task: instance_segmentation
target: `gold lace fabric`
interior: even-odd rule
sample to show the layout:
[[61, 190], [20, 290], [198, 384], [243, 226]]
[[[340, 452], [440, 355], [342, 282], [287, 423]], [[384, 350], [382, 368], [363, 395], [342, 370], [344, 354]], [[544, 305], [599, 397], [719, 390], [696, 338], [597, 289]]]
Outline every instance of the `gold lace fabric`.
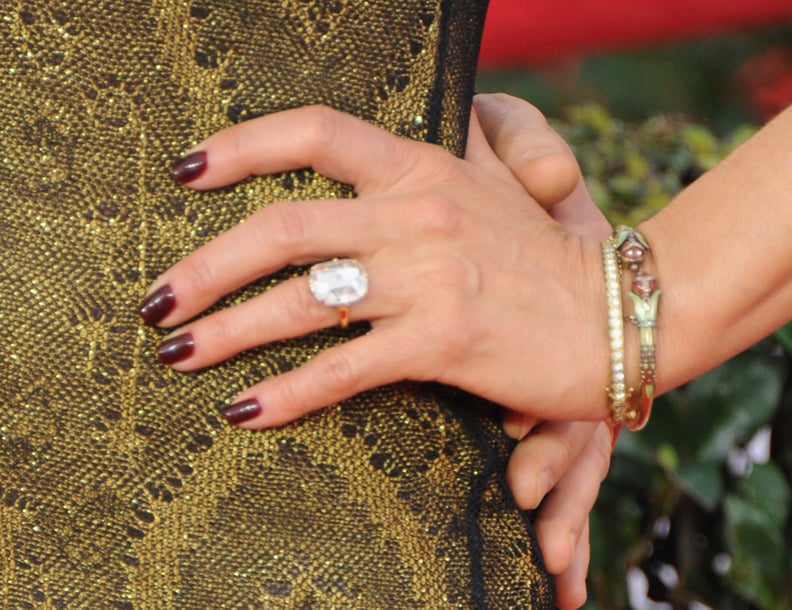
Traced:
[[[227, 426], [217, 410], [247, 385], [300, 365], [324, 348], [351, 336], [336, 329], [264, 347], [197, 374], [179, 374], [158, 363], [154, 352], [163, 332], [142, 325], [134, 312], [152, 279], [180, 258], [272, 200], [350, 196], [350, 190], [304, 170], [249, 181], [211, 193], [196, 193], [173, 184], [166, 167], [190, 146], [229, 124], [280, 109], [319, 102], [349, 111], [405, 136], [441, 143], [458, 153], [462, 151], [484, 0], [69, 0], [6, 1], [0, 11], [0, 421], [0, 608], [548, 608], [553, 595], [526, 516], [515, 508], [502, 476], [509, 449], [490, 405], [447, 387], [406, 383], [371, 391], [279, 430], [251, 433]], [[224, 305], [266, 288], [299, 270], [288, 270], [226, 300]]]

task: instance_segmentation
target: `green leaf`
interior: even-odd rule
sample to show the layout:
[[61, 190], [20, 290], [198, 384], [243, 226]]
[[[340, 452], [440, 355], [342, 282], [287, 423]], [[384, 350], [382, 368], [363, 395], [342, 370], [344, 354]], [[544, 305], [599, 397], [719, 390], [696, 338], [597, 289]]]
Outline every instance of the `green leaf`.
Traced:
[[783, 473], [775, 463], [771, 462], [766, 464], [759, 464], [754, 466], [751, 474], [740, 482], [738, 489], [740, 496], [753, 504], [759, 510], [763, 511], [766, 519], [772, 526], [780, 530], [784, 528], [790, 508], [790, 499], [791, 493]]
[[681, 487], [689, 496], [706, 510], [711, 511], [717, 508], [723, 494], [724, 487], [721, 469], [718, 464], [712, 463], [691, 462], [681, 465], [677, 471], [677, 479]]
[[784, 530], [790, 508], [790, 492], [783, 474], [778, 466], [772, 463], [756, 465], [750, 475], [741, 481], [735, 494], [728, 495], [725, 502], [725, 530], [727, 543], [732, 554], [732, 569], [728, 577], [738, 591], [764, 608], [785, 608], [785, 585], [788, 566], [787, 551], [784, 540]]
[[726, 536], [732, 555], [732, 567], [727, 577], [738, 592], [763, 608], [783, 608], [786, 554], [783, 532], [768, 520], [766, 511], [743, 497], [730, 494], [725, 500]]
[[669, 473], [674, 473], [678, 470], [679, 464], [679, 456], [674, 446], [666, 443], [664, 443], [658, 447], [656, 455], [657, 462], [663, 470]]
[[689, 424], [698, 436], [697, 460], [708, 462], [721, 462], [726, 459], [730, 450], [738, 443], [746, 440], [760, 428], [770, 423], [779, 403], [782, 389], [783, 373], [778, 363], [763, 355], [747, 352], [733, 359], [691, 383], [688, 389], [687, 398], [690, 419]]
[[720, 145], [717, 139], [710, 130], [703, 126], [694, 124], [684, 127], [681, 134], [683, 140], [697, 156], [701, 156], [711, 154], [715, 154], [718, 150]]
[[775, 333], [775, 337], [780, 341], [787, 351], [792, 352], [792, 323], [789, 323], [780, 329]]

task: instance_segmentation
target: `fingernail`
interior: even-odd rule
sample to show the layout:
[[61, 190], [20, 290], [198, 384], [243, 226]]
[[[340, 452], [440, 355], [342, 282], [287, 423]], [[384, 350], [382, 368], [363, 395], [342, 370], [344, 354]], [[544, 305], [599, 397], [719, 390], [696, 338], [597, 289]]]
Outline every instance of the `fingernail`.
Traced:
[[237, 425], [252, 419], [260, 414], [262, 410], [260, 403], [255, 399], [251, 399], [232, 404], [222, 409], [223, 414], [230, 423]]
[[185, 333], [166, 340], [157, 347], [157, 354], [161, 362], [168, 365], [176, 363], [186, 359], [194, 353], [195, 345], [194, 338], [191, 333]]
[[198, 151], [189, 154], [175, 161], [171, 167], [171, 175], [174, 180], [181, 184], [186, 184], [200, 177], [207, 170], [207, 155], [205, 151]]
[[175, 296], [170, 285], [165, 285], [146, 297], [138, 310], [140, 317], [148, 324], [155, 325], [167, 316], [174, 308], [176, 304]]

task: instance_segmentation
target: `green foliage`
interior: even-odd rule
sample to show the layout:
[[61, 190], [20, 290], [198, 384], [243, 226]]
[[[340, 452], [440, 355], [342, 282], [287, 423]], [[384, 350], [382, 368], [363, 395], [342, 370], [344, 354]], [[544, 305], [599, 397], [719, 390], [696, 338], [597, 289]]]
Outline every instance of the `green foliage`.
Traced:
[[662, 116], [651, 117], [639, 125], [628, 125], [610, 116], [605, 109], [597, 105], [571, 107], [565, 120], [552, 123], [575, 148], [590, 192], [595, 201], [613, 223], [633, 226], [660, 210], [683, 188], [712, 167], [752, 134], [756, 129], [749, 127], [739, 128], [730, 137], [719, 139], [705, 127]]
[[[650, 424], [640, 434], [623, 433], [616, 448], [612, 466], [591, 519], [592, 557], [587, 608], [601, 610], [629, 608], [625, 575], [630, 568], [640, 568], [648, 577], [650, 598], [686, 609], [693, 600], [717, 610], [779, 610], [792, 607], [792, 531], [790, 515], [792, 468], [792, 323], [744, 353], [685, 386], [658, 398]], [[564, 121], [554, 123], [576, 151], [593, 196], [613, 223], [637, 224], [665, 206], [677, 192], [709, 169], [755, 131], [751, 128], [742, 128], [722, 139], [703, 126], [664, 117], [653, 117], [638, 125], [620, 123], [598, 105], [572, 108]], [[760, 431], [771, 431], [772, 455], [768, 463], [753, 463], [745, 447]], [[658, 566], [673, 566], [678, 576], [677, 582], [663, 582]]]

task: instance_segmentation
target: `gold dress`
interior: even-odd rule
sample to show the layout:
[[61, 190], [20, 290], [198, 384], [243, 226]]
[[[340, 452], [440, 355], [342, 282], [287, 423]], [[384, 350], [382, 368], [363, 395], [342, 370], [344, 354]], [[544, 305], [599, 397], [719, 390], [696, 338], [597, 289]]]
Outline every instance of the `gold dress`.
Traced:
[[[347, 110], [405, 136], [440, 143], [459, 154], [463, 149], [484, 0], [6, 0], [0, 9], [0, 558], [0, 608], [551, 608], [553, 595], [527, 515], [515, 507], [503, 477], [510, 448], [491, 405], [449, 387], [404, 383], [371, 391], [280, 429], [254, 433], [227, 426], [219, 411], [240, 389], [301, 364], [320, 350], [366, 329], [330, 330], [260, 348], [196, 374], [180, 374], [159, 363], [154, 352], [163, 332], [143, 325], [135, 310], [151, 281], [171, 264], [270, 201], [351, 195], [349, 189], [303, 170], [252, 180], [211, 193], [196, 193], [174, 184], [166, 168], [190, 146], [227, 125], [279, 109], [319, 102]], [[301, 270], [291, 269], [229, 297], [223, 304], [250, 296]]]

